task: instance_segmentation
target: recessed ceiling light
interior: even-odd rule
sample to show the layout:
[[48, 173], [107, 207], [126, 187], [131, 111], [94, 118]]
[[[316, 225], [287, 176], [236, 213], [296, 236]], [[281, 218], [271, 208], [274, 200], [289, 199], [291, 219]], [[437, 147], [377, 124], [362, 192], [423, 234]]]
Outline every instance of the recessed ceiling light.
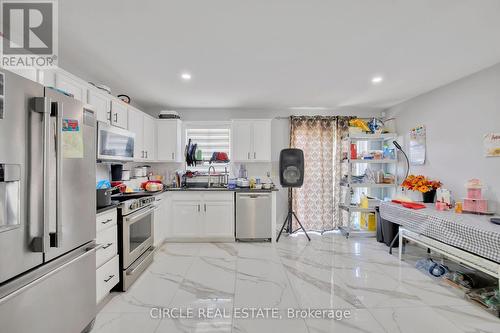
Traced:
[[181, 72], [181, 77], [184, 81], [188, 81], [191, 80], [192, 76], [189, 72], [183, 72], [182, 74]]
[[381, 84], [379, 83], [383, 82], [384, 78], [381, 76], [377, 76], [373, 77], [371, 81], [373, 85], [374, 84]]
[[294, 110], [328, 110], [328, 108], [327, 107], [317, 106], [294, 106], [289, 108], [289, 109]]

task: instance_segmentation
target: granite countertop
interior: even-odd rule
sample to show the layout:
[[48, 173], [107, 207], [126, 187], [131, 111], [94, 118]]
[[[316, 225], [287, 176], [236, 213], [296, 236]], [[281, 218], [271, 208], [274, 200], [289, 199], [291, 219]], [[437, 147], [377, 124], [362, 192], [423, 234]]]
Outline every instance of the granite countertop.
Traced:
[[[241, 188], [229, 189], [224, 187], [204, 188], [188, 188], [182, 187], [180, 188], [165, 188], [164, 191], [174, 191], [172, 192], [179, 191], [177, 192], [186, 191], [214, 191], [237, 192], [241, 192], [248, 193], [246, 192], [255, 193], [268, 193], [280, 190], [276, 188], [270, 189], [259, 189]], [[157, 192], [160, 193], [162, 192]]]
[[116, 201], [112, 201], [112, 204], [109, 206], [104, 207], [100, 208], [97, 208], [96, 211], [97, 214], [102, 213], [109, 210], [116, 208], [119, 206], [120, 202]]

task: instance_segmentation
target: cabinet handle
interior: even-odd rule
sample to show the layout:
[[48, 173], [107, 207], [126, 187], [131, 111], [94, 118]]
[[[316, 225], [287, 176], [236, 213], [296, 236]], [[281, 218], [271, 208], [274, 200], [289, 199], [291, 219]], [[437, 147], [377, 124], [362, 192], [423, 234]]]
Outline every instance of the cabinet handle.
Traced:
[[107, 114], [107, 118], [106, 119], [110, 121], [111, 121], [111, 111], [108, 111]]
[[254, 159], [256, 159], [256, 152], [254, 152]]
[[249, 151], [247, 155], [249, 157], [246, 159], [250, 160], [250, 153]]
[[114, 118], [114, 122], [117, 123], [118, 123], [118, 115], [116, 112], [114, 115], [115, 120]]
[[103, 224], [106, 224], [113, 221], [113, 219], [108, 219], [105, 221], [100, 222]]
[[172, 152], [172, 160], [176, 159], [175, 158], [175, 154], [176, 153]]
[[200, 208], [201, 210], [200, 205], [200, 204], [198, 204], [198, 212], [200, 212]]
[[103, 246], [102, 245], [102, 249], [106, 249], [112, 245], [114, 243], [109, 243]]
[[145, 157], [148, 158], [148, 151], [145, 151]]
[[206, 212], [207, 211], [207, 207], [205, 203], [204, 205], [204, 211]]
[[109, 279], [104, 279], [104, 282], [108, 282], [116, 275], [112, 274], [114, 275], [111, 275], [107, 278]]

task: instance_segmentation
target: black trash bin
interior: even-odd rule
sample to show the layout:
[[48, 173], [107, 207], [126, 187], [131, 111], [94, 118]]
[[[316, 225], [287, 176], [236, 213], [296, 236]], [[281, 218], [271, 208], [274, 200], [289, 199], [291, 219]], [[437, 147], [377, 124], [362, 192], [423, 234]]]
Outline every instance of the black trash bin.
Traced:
[[[379, 207], [376, 208], [377, 224], [377, 241], [384, 242], [389, 247], [391, 243], [398, 233], [399, 229], [399, 225], [384, 219], [380, 216]], [[393, 247], [399, 247], [399, 239], [396, 239], [395, 244], [394, 242]], [[379, 230], [381, 231], [381, 235], [379, 237]]]

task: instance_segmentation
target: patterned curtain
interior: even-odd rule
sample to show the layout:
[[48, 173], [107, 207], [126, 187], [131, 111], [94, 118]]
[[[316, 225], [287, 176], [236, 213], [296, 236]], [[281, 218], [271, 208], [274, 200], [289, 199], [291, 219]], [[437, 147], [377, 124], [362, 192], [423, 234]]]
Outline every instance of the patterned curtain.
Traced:
[[[340, 180], [341, 138], [348, 125], [348, 117], [302, 116], [291, 116], [290, 147], [303, 149], [305, 161], [304, 184], [301, 188], [293, 188], [292, 193], [292, 202], [293, 208], [305, 229], [323, 232], [336, 228], [341, 224], [338, 206], [340, 198]], [[297, 228], [295, 220], [293, 229]]]

